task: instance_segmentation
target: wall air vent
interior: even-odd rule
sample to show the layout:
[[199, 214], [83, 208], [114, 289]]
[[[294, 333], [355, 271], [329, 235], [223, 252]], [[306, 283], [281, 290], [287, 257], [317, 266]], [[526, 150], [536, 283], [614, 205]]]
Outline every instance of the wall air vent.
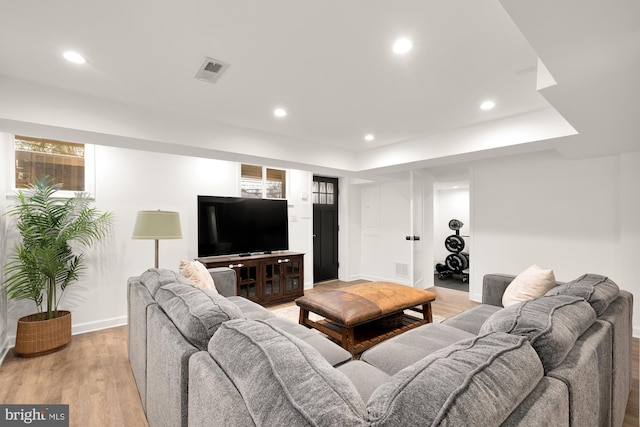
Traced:
[[401, 277], [409, 277], [409, 268], [408, 264], [404, 263], [396, 263], [396, 276]]
[[204, 81], [211, 83], [216, 83], [218, 80], [230, 66], [230, 64], [224, 62], [213, 58], [205, 57], [199, 67], [194, 77], [196, 79]]

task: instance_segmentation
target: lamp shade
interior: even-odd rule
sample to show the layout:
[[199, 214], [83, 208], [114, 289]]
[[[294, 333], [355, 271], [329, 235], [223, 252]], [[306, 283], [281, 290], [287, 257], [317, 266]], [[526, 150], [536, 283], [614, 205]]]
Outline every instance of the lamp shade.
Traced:
[[138, 211], [136, 221], [134, 228], [132, 239], [181, 239], [182, 237], [179, 213], [177, 212], [156, 210], [157, 211]]

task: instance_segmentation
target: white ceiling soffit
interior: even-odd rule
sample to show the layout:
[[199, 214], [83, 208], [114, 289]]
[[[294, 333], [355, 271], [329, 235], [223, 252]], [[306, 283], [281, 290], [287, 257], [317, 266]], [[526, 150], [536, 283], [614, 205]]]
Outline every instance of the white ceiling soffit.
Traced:
[[578, 132], [578, 136], [559, 140], [556, 149], [570, 158], [586, 158], [640, 150], [640, 33], [640, 0], [617, 0], [613, 2], [594, 0], [539, 0], [533, 1], [501, 0], [506, 10], [525, 37], [538, 54], [545, 67], [558, 84], [544, 87], [539, 91], [550, 103]]
[[[360, 172], [464, 156], [527, 146], [527, 150], [556, 138], [559, 151], [587, 154], [637, 147], [639, 131], [640, 19], [639, 0], [616, 0], [615, 4], [598, 0], [501, 0], [480, 1], [470, 0], [400, 0], [393, 2], [364, 0], [309, 2], [289, 0], [227, 2], [222, 0], [169, 2], [114, 0], [106, 2], [24, 0], [3, 5], [0, 32], [0, 87], [6, 78], [0, 99], [0, 118], [147, 141], [146, 148], [153, 149], [153, 141], [213, 153], [271, 158], [275, 161]], [[193, 79], [194, 68], [207, 54], [233, 65], [215, 85], [204, 85]], [[536, 91], [538, 57], [558, 84]], [[397, 56], [390, 49], [398, 36], [411, 36], [414, 48], [407, 56]], [[90, 59], [83, 67], [62, 60], [61, 52], [73, 46]], [[478, 105], [489, 97], [497, 103], [493, 110], [481, 112]], [[276, 106], [286, 108], [288, 117], [276, 120], [271, 112]], [[376, 134], [374, 141], [363, 141], [366, 133]], [[577, 138], [560, 138], [579, 131]]]

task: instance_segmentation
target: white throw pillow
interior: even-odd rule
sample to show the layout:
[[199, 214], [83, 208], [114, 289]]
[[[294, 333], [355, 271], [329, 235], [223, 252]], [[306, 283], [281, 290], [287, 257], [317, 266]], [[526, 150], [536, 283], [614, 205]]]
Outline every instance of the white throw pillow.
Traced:
[[180, 260], [179, 272], [192, 283], [196, 287], [203, 289], [209, 290], [215, 293], [218, 293], [213, 279], [211, 275], [200, 261], [194, 261]]
[[544, 295], [549, 290], [554, 287], [556, 282], [553, 270], [544, 270], [536, 265], [533, 265], [518, 275], [508, 286], [503, 294], [502, 303], [504, 308], [517, 303]]

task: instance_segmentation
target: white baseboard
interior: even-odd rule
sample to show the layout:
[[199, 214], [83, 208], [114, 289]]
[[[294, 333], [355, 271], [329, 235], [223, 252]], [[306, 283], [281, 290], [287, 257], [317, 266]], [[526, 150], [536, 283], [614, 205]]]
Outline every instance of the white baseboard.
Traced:
[[72, 335], [76, 335], [95, 331], [120, 326], [127, 325], [127, 315], [124, 316], [92, 322], [85, 323], [72, 325]]
[[[122, 316], [116, 318], [106, 319], [98, 321], [72, 325], [72, 335], [77, 335], [87, 333], [119, 326], [127, 325], [127, 316]], [[13, 348], [15, 345], [15, 335], [13, 335], [8, 337], [2, 352], [0, 362], [2, 361], [9, 349]]]
[[405, 285], [410, 286], [412, 286], [410, 281], [409, 278], [402, 278], [394, 277], [392, 278], [375, 276], [367, 275], [363, 275], [359, 278], [363, 280], [376, 281], [382, 281], [396, 283]]
[[478, 302], [482, 302], [482, 294], [480, 293], [473, 293], [472, 295], [471, 293], [469, 298], [471, 301]]

